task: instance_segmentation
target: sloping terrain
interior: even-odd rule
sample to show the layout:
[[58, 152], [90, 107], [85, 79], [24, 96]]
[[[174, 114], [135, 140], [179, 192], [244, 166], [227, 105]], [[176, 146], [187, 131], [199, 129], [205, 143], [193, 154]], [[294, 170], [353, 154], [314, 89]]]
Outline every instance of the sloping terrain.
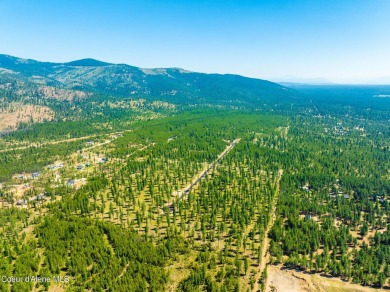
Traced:
[[65, 63], [57, 63], [41, 62], [4, 55], [0, 55], [0, 65], [2, 75], [7, 74], [9, 78], [17, 79], [24, 78], [33, 83], [54, 86], [60, 88], [85, 91], [121, 97], [128, 97], [154, 99], [182, 104], [195, 103], [215, 103], [219, 102], [237, 105], [255, 105], [296, 102], [297, 95], [295, 91], [281, 85], [267, 81], [234, 75], [207, 74], [191, 72], [176, 68], [143, 69], [123, 64], [111, 64], [91, 59], [87, 59]]
[[0, 132], [10, 131], [14, 130], [23, 123], [25, 124], [30, 123], [40, 123], [52, 120], [53, 116], [53, 112], [50, 108], [42, 106], [25, 105], [16, 103], [12, 103], [7, 109], [2, 109], [0, 112]]

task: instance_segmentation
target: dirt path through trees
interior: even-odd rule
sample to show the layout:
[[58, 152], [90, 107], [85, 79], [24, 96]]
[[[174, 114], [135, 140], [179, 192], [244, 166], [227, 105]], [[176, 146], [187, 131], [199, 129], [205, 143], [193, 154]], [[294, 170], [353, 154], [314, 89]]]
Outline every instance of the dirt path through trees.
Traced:
[[[66, 139], [53, 141], [40, 143], [34, 143], [27, 146], [23, 146], [19, 147], [4, 149], [0, 150], [0, 154], [2, 152], [7, 152], [17, 150], [21, 150], [34, 147], [43, 147], [43, 146], [59, 144], [63, 143], [76, 141], [81, 140], [94, 138], [100, 136], [108, 135], [110, 136], [124, 133], [122, 132], [116, 132], [114, 133], [102, 134], [90, 135], [81, 137], [73, 138]], [[85, 149], [89, 149], [109, 143], [116, 139], [118, 137], [112, 137], [112, 140], [107, 140], [104, 142], [95, 144], [91, 147]]]
[[[261, 262], [259, 267], [255, 276], [255, 280], [254, 289], [251, 291], [258, 291], [260, 290], [259, 285], [259, 280], [265, 270], [269, 260], [269, 251], [268, 253], [269, 245], [269, 241], [268, 234], [272, 227], [276, 218], [276, 209], [279, 193], [280, 185], [280, 181], [284, 172], [281, 168], [278, 172], [278, 176], [275, 183], [275, 194], [272, 202], [271, 211], [271, 219], [268, 224], [264, 237], [261, 252], [262, 252], [261, 257]], [[265, 286], [266, 288], [267, 282], [267, 277], [265, 274], [265, 280], [264, 278]]]
[[[193, 187], [201, 180], [201, 178], [205, 177], [209, 171], [215, 167], [218, 162], [222, 159], [239, 143], [241, 139], [237, 138], [228, 145], [223, 152], [221, 152], [215, 160], [204, 168], [199, 174], [195, 176], [191, 182], [186, 187], [181, 190], [175, 191], [173, 194], [174, 197], [179, 197], [179, 199], [181, 199], [188, 194]], [[171, 206], [173, 205], [169, 202], [164, 205], [167, 206]]]

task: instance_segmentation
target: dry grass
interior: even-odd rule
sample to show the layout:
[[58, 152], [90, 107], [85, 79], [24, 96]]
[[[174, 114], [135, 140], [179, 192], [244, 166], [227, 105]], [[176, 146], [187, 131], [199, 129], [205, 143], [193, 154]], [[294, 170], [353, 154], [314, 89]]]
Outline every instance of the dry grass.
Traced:
[[70, 101], [74, 99], [75, 98], [85, 98], [89, 96], [85, 93], [86, 92], [75, 90], [70, 90], [57, 88], [49, 86], [42, 86], [38, 88], [39, 95], [40, 94], [46, 98], [52, 98], [60, 100], [66, 100]]
[[50, 108], [44, 106], [26, 105], [21, 104], [17, 103], [14, 103], [6, 109], [3, 109], [0, 113], [0, 131], [15, 131], [20, 123], [39, 123], [52, 120], [54, 113]]

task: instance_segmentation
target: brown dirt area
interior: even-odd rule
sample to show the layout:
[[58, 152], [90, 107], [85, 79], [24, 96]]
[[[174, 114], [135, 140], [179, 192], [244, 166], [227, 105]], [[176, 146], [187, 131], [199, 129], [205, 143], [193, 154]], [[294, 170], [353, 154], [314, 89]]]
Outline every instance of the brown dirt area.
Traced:
[[0, 112], [0, 131], [12, 131], [17, 129], [18, 124], [22, 122], [27, 123], [38, 123], [52, 120], [54, 113], [50, 108], [44, 106], [40, 106], [17, 104], [13, 104], [12, 108]]
[[61, 89], [53, 87], [47, 86], [43, 86], [38, 89], [38, 92], [46, 98], [52, 98], [60, 100], [66, 100], [70, 101], [74, 99], [75, 98], [84, 98], [88, 97], [86, 93], [82, 91], [74, 90]]
[[317, 274], [308, 274], [294, 270], [284, 269], [280, 266], [274, 266], [270, 265], [268, 268], [268, 275], [265, 292], [363, 292], [386, 291], [382, 289], [376, 289], [362, 286], [343, 281], [337, 278], [331, 278], [323, 277]]

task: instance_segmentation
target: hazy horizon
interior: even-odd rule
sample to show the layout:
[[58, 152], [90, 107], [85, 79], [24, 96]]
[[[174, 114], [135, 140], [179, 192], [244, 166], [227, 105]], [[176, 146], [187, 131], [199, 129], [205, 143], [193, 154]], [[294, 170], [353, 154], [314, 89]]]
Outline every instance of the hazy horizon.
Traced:
[[86, 58], [91, 58], [112, 63], [123, 63], [143, 68], [176, 67], [198, 72], [213, 73], [228, 73], [280, 82], [286, 82], [323, 83], [354, 84], [390, 84], [390, 26], [390, 2], [385, 0], [367, 1], [360, 0], [332, 1], [261, 1], [199, 1], [195, 3], [183, 3], [179, 1], [118, 1], [114, 3], [95, 1], [91, 4], [68, 1], [41, 1], [37, 2], [0, 0], [1, 53], [40, 61], [65, 62]]

